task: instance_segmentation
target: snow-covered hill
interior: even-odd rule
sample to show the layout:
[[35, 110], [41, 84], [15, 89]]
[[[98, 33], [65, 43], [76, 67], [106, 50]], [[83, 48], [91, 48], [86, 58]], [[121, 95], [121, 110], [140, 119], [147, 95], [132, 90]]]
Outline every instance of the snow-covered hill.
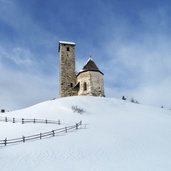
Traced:
[[[87, 125], [86, 128], [81, 129], [54, 137], [31, 142], [22, 143], [17, 145], [12, 145], [4, 147], [0, 147], [0, 171], [52, 171], [56, 170], [61, 171], [142, 171], [171, 171], [171, 111], [164, 109], [130, 103], [126, 101], [111, 98], [89, 97], [68, 97], [44, 102], [28, 108], [0, 115], [4, 116], [20, 118], [35, 118], [57, 120], [61, 120], [61, 125], [37, 124], [29, 123], [31, 124], [12, 123], [0, 122], [0, 139], [4, 139], [5, 137], [14, 138], [33, 134], [51, 130], [64, 126], [72, 125], [81, 120], [85, 124]], [[73, 113], [72, 106], [77, 106], [85, 111], [83, 114]]]

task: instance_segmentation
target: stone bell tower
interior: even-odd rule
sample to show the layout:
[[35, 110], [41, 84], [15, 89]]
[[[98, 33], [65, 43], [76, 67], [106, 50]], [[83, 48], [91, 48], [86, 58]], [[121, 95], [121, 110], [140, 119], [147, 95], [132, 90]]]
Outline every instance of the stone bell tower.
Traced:
[[77, 95], [77, 91], [75, 89], [74, 91], [74, 86], [76, 83], [75, 63], [75, 45], [77, 45], [73, 42], [71, 42], [59, 41], [59, 46], [58, 50], [60, 54], [60, 82], [59, 86], [60, 92], [60, 97], [72, 96]]

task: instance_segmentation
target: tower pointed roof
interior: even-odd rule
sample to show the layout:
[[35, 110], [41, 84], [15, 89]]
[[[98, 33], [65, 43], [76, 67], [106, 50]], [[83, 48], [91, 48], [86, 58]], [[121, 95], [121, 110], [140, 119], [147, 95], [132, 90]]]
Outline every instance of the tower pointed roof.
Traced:
[[83, 68], [83, 70], [90, 70], [99, 71], [99, 69], [95, 63], [91, 58], [89, 58], [86, 64]]
[[82, 72], [91, 71], [100, 72], [103, 76], [103, 74], [99, 69], [91, 57], [90, 57], [87, 62], [85, 66], [84, 66], [80, 72], [81, 73]]

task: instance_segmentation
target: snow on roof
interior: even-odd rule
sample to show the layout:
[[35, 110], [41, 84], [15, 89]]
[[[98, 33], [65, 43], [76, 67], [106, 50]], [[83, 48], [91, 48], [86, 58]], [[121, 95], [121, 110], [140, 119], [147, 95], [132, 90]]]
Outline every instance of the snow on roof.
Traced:
[[86, 66], [89, 61], [93, 61], [93, 58], [90, 56], [87, 61], [86, 64]]
[[63, 41], [59, 41], [59, 44], [65, 44], [76, 45], [76, 43], [72, 42]]

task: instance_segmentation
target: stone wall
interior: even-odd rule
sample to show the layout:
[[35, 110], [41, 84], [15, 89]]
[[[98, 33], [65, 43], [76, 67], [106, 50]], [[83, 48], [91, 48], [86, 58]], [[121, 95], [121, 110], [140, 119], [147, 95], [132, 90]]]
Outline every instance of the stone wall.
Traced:
[[73, 88], [76, 82], [75, 65], [75, 45], [71, 44], [60, 44], [59, 50], [60, 54], [60, 97], [63, 97], [77, 95], [77, 90], [76, 92]]

